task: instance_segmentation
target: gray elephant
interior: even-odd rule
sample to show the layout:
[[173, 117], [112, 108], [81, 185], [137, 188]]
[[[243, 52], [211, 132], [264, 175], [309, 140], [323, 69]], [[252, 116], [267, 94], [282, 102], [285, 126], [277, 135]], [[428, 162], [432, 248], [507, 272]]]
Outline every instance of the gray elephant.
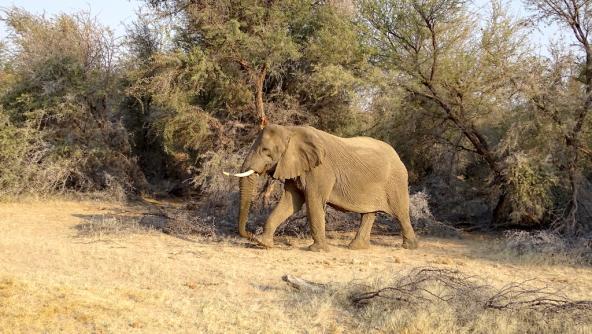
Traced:
[[[354, 239], [348, 246], [352, 249], [363, 249], [369, 246], [370, 233], [377, 212], [384, 212], [396, 217], [401, 225], [404, 249], [417, 249], [418, 243], [409, 216], [408, 174], [406, 168], [393, 148], [384, 142], [367, 137], [341, 138], [308, 126], [289, 126], [269, 125], [259, 133], [242, 166], [244, 172], [233, 175], [240, 178], [240, 205], [238, 223], [240, 236], [254, 240], [264, 247], [273, 247], [273, 237], [277, 227], [306, 203], [308, 220], [314, 242], [308, 249], [314, 251], [328, 250], [325, 234], [325, 204], [330, 205], [339, 210], [361, 213], [361, 225]], [[246, 230], [247, 220], [257, 176], [266, 172], [273, 178], [285, 181], [283, 193], [278, 204], [265, 222], [263, 235], [256, 237]]]

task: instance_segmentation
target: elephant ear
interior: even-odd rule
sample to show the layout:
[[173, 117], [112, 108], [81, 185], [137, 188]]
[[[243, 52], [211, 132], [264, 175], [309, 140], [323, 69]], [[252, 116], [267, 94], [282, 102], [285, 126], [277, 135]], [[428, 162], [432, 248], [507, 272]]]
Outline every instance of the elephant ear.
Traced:
[[325, 151], [319, 137], [313, 129], [307, 128], [293, 130], [293, 134], [289, 137], [286, 149], [277, 164], [276, 169], [274, 174], [274, 178], [281, 179], [289, 179], [297, 177], [321, 164], [325, 156]]

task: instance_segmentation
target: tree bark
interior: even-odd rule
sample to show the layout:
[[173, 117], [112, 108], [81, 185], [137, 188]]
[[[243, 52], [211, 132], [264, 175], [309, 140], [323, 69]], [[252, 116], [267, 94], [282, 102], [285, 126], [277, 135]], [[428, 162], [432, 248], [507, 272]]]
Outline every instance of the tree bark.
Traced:
[[265, 114], [264, 101], [264, 84], [267, 73], [267, 65], [265, 64], [260, 67], [256, 69], [251, 66], [246, 60], [242, 59], [235, 59], [235, 60], [247, 74], [255, 94], [255, 112], [259, 119], [260, 123], [260, 129], [264, 128], [268, 122], [267, 118]]
[[267, 125], [267, 119], [265, 114], [263, 94], [263, 87], [267, 72], [267, 68], [264, 64], [261, 69], [255, 73], [254, 83], [255, 91], [255, 109], [260, 121], [260, 127], [263, 128]]
[[586, 118], [592, 106], [592, 50], [586, 39], [582, 43], [586, 53], [585, 80], [585, 99], [582, 107], [576, 118], [576, 122], [569, 135], [566, 136], [566, 143], [571, 149], [571, 158], [568, 164], [568, 175], [571, 193], [571, 198], [566, 213], [564, 225], [561, 229], [570, 234], [576, 234], [577, 231], [578, 191], [578, 170], [577, 166], [579, 162], [580, 142], [580, 138]]

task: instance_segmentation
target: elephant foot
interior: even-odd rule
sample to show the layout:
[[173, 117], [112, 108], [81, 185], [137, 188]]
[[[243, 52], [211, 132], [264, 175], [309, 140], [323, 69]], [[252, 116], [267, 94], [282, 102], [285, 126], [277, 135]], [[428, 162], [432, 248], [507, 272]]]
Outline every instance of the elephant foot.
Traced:
[[403, 248], [411, 250], [419, 248], [418, 247], [418, 243], [417, 239], [404, 239], [403, 242], [402, 246]]
[[325, 243], [318, 243], [316, 242], [311, 245], [308, 248], [309, 251], [318, 252], [329, 252], [329, 246]]
[[357, 239], [353, 239], [348, 246], [349, 249], [354, 250], [368, 249], [369, 247], [369, 243], [370, 242]]
[[273, 238], [254, 238], [254, 239], [257, 243], [259, 245], [265, 248], [273, 248], [274, 246]]

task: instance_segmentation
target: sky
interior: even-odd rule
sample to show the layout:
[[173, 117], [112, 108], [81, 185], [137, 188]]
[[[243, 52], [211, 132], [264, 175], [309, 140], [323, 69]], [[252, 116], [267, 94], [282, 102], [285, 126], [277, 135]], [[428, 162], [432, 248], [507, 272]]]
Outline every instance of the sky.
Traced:
[[[552, 42], [556, 42], [560, 41], [569, 43], [572, 36], [566, 31], [555, 24], [551, 24], [539, 22], [534, 30], [529, 34], [529, 39], [534, 48], [534, 51], [541, 55], [545, 56], [549, 55], [548, 45]], [[519, 18], [525, 18], [531, 16], [533, 13], [527, 9], [522, 0], [501, 0], [508, 5], [507, 11], [512, 17]], [[472, 6], [483, 12], [491, 11], [491, 0], [472, 0]]]
[[[97, 17], [100, 22], [110, 27], [114, 32], [116, 37], [122, 37], [125, 33], [125, 24], [134, 20], [137, 10], [144, 2], [140, 0], [103, 0], [99, 1], [83, 0], [0, 0], [0, 14], [2, 8], [15, 6], [23, 8], [33, 13], [40, 14], [44, 14], [49, 17], [61, 13], [70, 13], [82, 10], [89, 10], [92, 15]], [[546, 45], [552, 40], [559, 40], [561, 35], [557, 26], [547, 26], [539, 24], [539, 29], [530, 35], [530, 40], [541, 53], [545, 53]], [[518, 17], [526, 17], [529, 13], [520, 0], [507, 0], [510, 13]], [[490, 7], [490, 0], [472, 0], [473, 6], [479, 10], [487, 11]], [[6, 34], [6, 29], [0, 21], [0, 39]], [[567, 39], [571, 36], [566, 35]]]
[[[136, 15], [136, 10], [142, 5], [143, 1], [137, 0], [102, 0], [98, 1], [86, 0], [0, 0], [0, 9], [14, 6], [19, 7], [36, 14], [44, 14], [48, 17], [61, 13], [71, 13], [83, 10], [90, 11], [92, 16], [96, 16], [101, 23], [111, 28], [117, 38], [125, 35], [125, 28], [124, 23], [128, 24], [133, 21]], [[2, 23], [0, 23], [0, 35], [6, 34], [6, 30]]]

